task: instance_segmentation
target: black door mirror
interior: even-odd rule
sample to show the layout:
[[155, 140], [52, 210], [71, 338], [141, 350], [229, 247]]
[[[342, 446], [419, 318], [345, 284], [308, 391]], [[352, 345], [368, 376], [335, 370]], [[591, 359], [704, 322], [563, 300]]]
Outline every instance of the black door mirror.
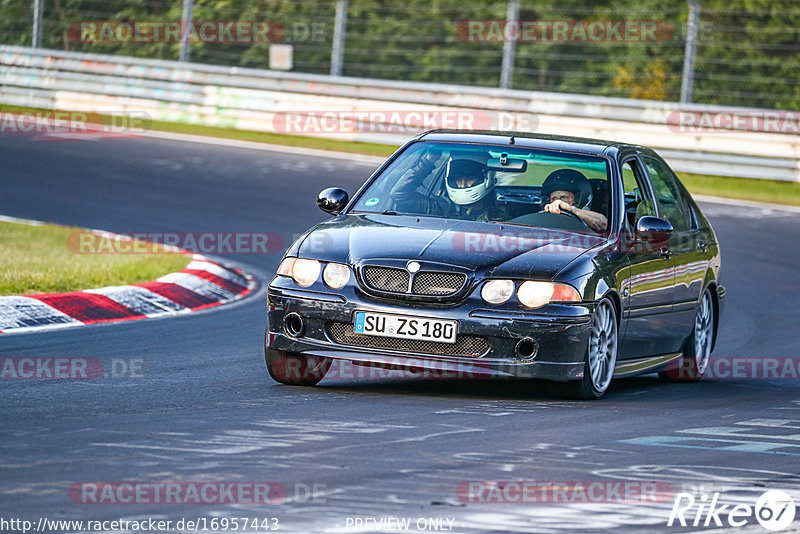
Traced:
[[333, 215], [339, 214], [346, 206], [349, 200], [349, 195], [344, 189], [338, 188], [328, 188], [319, 193], [317, 200], [318, 207], [323, 211]]
[[654, 244], [660, 244], [668, 241], [673, 231], [673, 226], [667, 221], [661, 218], [653, 216], [643, 216], [637, 221], [636, 230], [636, 234], [637, 238]]

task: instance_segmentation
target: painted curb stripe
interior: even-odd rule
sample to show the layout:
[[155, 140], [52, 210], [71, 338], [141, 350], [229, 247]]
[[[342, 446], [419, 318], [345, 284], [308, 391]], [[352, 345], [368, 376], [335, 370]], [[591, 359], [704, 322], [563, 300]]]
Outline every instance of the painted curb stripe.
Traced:
[[201, 309], [217, 303], [216, 300], [197, 293], [176, 284], [156, 281], [135, 284], [136, 287], [142, 287], [152, 292], [162, 296], [179, 304], [183, 307], [193, 310]]
[[205, 270], [189, 269], [188, 268], [181, 271], [183, 273], [190, 274], [202, 278], [219, 286], [234, 294], [240, 295], [248, 291], [247, 285], [241, 285], [227, 279], [223, 278]]
[[146, 317], [103, 295], [81, 292], [73, 292], [71, 293], [34, 295], [29, 297], [39, 300], [52, 307], [85, 324], [90, 324], [127, 319], [140, 319]]
[[250, 284], [248, 278], [239, 271], [230, 268], [224, 267], [208, 260], [195, 258], [192, 262], [190, 262], [184, 270], [203, 270], [225, 279], [233, 282], [240, 286], [249, 287]]
[[81, 323], [62, 312], [36, 299], [23, 296], [2, 297], [3, 306], [0, 306], [0, 332], [9, 330], [18, 331], [24, 331], [49, 325], [55, 328], [61, 326], [65, 327], [76, 326]]
[[87, 293], [94, 293], [104, 295], [130, 309], [138, 313], [147, 317], [156, 317], [162, 315], [178, 312], [186, 308], [179, 304], [158, 294], [150, 291], [142, 287], [132, 286], [112, 286], [108, 287], [84, 291]]
[[215, 284], [197, 276], [180, 272], [168, 274], [158, 279], [157, 282], [170, 283], [178, 285], [194, 292], [209, 298], [213, 301], [231, 300], [236, 294], [229, 291]]

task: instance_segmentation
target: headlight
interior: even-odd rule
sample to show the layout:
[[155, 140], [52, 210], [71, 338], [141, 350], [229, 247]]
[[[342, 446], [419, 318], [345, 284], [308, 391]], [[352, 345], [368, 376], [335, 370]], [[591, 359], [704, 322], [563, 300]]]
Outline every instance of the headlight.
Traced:
[[304, 259], [297, 258], [294, 262], [291, 270], [293, 279], [298, 286], [305, 287], [311, 286], [319, 278], [321, 267], [320, 262], [316, 260]]
[[347, 265], [336, 263], [328, 263], [323, 272], [323, 279], [326, 285], [334, 289], [340, 289], [349, 281], [350, 275], [350, 269]]
[[518, 298], [523, 305], [530, 308], [537, 308], [549, 303], [554, 291], [554, 285], [548, 282], [526, 281], [520, 287], [518, 291]]
[[487, 302], [491, 304], [501, 304], [509, 300], [509, 299], [513, 294], [515, 285], [513, 281], [509, 280], [491, 280], [484, 284], [481, 291], [482, 298]]
[[554, 284], [550, 282], [534, 281], [525, 281], [520, 287], [517, 294], [518, 298], [523, 305], [529, 308], [539, 308], [551, 302], [576, 302], [580, 301], [580, 297], [576, 290], [568, 285], [560, 284]]

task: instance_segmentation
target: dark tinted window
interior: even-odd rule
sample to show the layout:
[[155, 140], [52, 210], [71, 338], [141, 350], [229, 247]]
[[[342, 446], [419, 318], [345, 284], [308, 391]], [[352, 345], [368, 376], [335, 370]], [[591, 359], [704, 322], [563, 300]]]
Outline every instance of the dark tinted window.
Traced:
[[647, 215], [651, 216], [656, 214], [652, 198], [646, 184], [646, 180], [640, 168], [637, 160], [632, 159], [625, 162], [622, 166], [623, 186], [625, 191], [626, 221], [626, 225], [629, 230], [633, 230], [638, 219]]
[[643, 159], [652, 183], [658, 205], [660, 216], [670, 222], [676, 232], [686, 231], [692, 228], [692, 220], [689, 206], [680, 191], [677, 179], [665, 163], [654, 158], [645, 156]]

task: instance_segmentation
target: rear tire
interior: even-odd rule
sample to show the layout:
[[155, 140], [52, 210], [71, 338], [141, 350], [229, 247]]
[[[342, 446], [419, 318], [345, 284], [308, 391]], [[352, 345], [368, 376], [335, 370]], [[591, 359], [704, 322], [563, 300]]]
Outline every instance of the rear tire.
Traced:
[[618, 322], [615, 308], [610, 299], [604, 298], [599, 303], [592, 320], [592, 329], [586, 354], [584, 358], [584, 370], [582, 379], [558, 384], [558, 388], [563, 397], [579, 400], [591, 400], [601, 398], [607, 390], [613, 377], [616, 362], [618, 345]]
[[659, 372], [659, 378], [667, 381], [680, 382], [696, 382], [701, 380], [707, 369], [714, 340], [714, 329], [715, 313], [710, 288], [706, 288], [697, 309], [693, 331], [684, 343], [684, 349], [682, 357], [669, 364], [666, 370]]
[[265, 353], [266, 364], [269, 375], [277, 382], [287, 385], [300, 386], [313, 386], [320, 382], [325, 376], [332, 363], [332, 359], [316, 356], [305, 356], [297, 353], [282, 351], [266, 348]]

